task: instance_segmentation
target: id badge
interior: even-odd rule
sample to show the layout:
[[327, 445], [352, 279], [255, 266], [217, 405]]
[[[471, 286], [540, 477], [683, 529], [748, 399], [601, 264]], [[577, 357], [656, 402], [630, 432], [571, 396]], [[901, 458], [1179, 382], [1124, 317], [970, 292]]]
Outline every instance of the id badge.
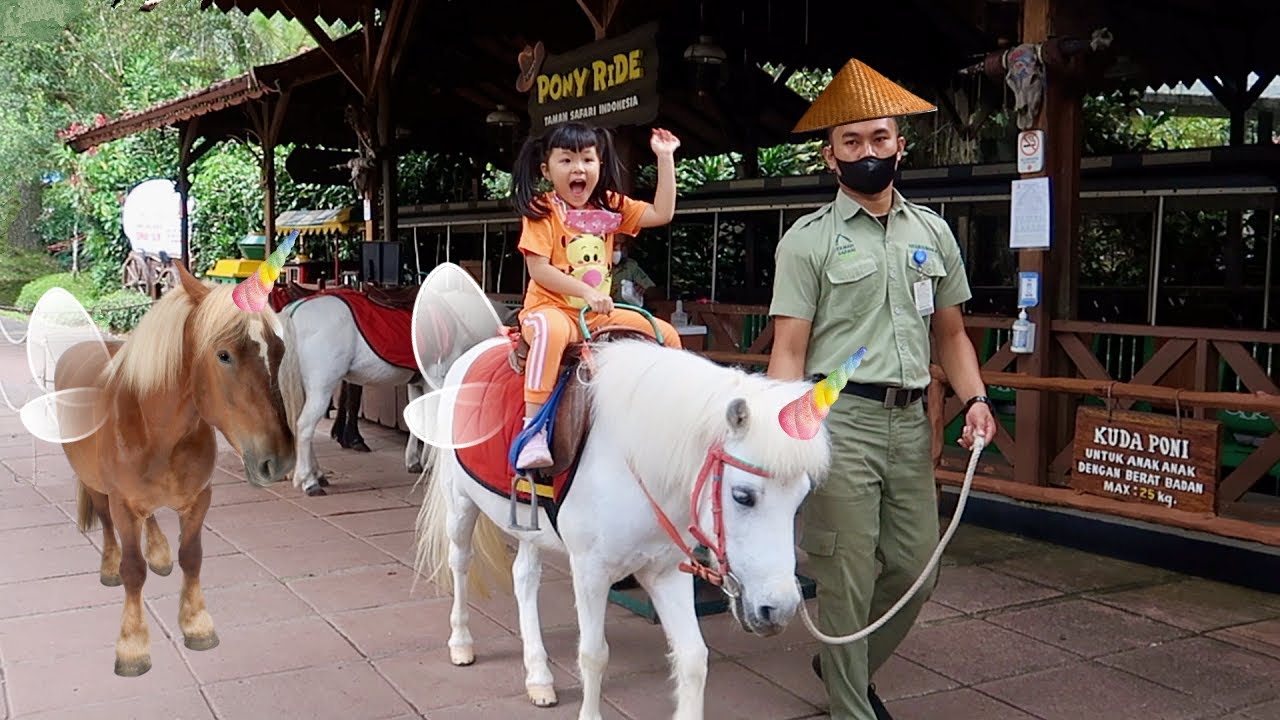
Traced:
[[934, 313], [934, 301], [932, 280], [925, 278], [917, 281], [913, 284], [915, 303], [917, 311], [923, 316], [930, 315]]

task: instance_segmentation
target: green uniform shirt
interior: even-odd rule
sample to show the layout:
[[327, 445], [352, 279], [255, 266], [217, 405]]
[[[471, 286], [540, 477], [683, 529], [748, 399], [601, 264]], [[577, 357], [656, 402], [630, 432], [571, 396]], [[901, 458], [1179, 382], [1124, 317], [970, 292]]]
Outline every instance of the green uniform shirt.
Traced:
[[655, 287], [655, 283], [632, 257], [624, 257], [619, 263], [612, 268], [612, 277], [611, 296], [616, 301], [621, 301], [622, 280], [631, 280], [640, 291]]
[[[946, 221], [930, 209], [905, 200], [896, 190], [886, 226], [841, 190], [833, 201], [794, 223], [778, 244], [771, 316], [788, 316], [812, 321], [805, 371], [807, 375], [832, 373], [863, 344], [868, 349], [850, 381], [923, 390], [930, 383], [930, 315], [922, 316], [916, 307], [913, 283], [927, 277], [932, 284], [934, 310], [963, 303], [972, 297], [959, 247]], [[925, 260], [919, 267], [912, 259], [916, 249], [925, 250]]]

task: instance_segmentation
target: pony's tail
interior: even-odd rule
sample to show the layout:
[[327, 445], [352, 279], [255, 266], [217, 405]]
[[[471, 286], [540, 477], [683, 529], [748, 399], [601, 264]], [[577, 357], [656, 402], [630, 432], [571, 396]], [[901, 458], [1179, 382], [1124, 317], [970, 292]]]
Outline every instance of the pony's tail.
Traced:
[[96, 526], [98, 518], [90, 495], [86, 486], [77, 478], [76, 482], [77, 488], [76, 500], [77, 504], [77, 527], [82, 533], [91, 530]]
[[296, 442], [298, 427], [298, 420], [306, 399], [297, 346], [296, 336], [291, 318], [282, 313], [277, 316], [280, 320], [284, 331], [284, 350], [278, 374], [278, 379], [289, 429]]
[[[451, 594], [455, 591], [453, 573], [449, 563], [451, 548], [449, 528], [452, 507], [450, 497], [453, 492], [448, 459], [441, 450], [434, 459], [423, 502], [417, 520], [417, 544], [415, 562], [416, 576], [424, 576], [428, 582], [434, 582], [443, 593]], [[486, 515], [473, 505], [470, 511], [478, 516], [472, 539], [472, 559], [468, 569], [468, 589], [482, 598], [489, 598], [486, 576], [497, 586], [509, 592], [514, 586], [511, 563], [503, 533]], [[459, 519], [453, 514], [454, 523]]]

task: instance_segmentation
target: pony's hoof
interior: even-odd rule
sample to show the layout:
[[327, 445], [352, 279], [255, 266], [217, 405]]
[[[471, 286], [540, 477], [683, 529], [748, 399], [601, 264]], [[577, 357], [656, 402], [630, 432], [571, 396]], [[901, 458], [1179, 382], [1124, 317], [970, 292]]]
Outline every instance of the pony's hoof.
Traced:
[[203, 637], [197, 636], [184, 636], [184, 643], [187, 648], [194, 651], [205, 651], [210, 650], [218, 646], [220, 641], [216, 633], [211, 631], [208, 635]]
[[118, 574], [111, 575], [105, 574], [100, 574], [100, 581], [102, 585], [109, 587], [114, 587], [122, 585], [122, 577]]
[[330, 484], [326, 477], [320, 476], [317, 481], [321, 487], [328, 487]]
[[463, 647], [450, 647], [451, 662], [456, 666], [467, 666], [472, 665], [475, 661], [475, 656], [473, 646], [465, 646]]
[[530, 685], [527, 688], [529, 698], [536, 707], [551, 707], [558, 704], [558, 700], [556, 692], [553, 686], [549, 685]]
[[355, 441], [351, 443], [349, 449], [359, 452], [371, 452], [371, 450], [364, 441], [361, 439]]
[[308, 487], [305, 492], [307, 496], [315, 497], [316, 496], [326, 496], [327, 492], [323, 489], [322, 484], [315, 484]]
[[148, 562], [148, 566], [153, 573], [162, 577], [170, 575], [173, 569], [173, 563], [171, 562], [163, 566], [154, 565]]
[[150, 655], [146, 655], [126, 662], [117, 656], [115, 663], [115, 674], [124, 677], [135, 677], [143, 675], [150, 670], [152, 666]]
[[415, 463], [407, 468], [408, 473], [416, 475], [421, 473], [423, 470], [423, 466], [419, 463]]

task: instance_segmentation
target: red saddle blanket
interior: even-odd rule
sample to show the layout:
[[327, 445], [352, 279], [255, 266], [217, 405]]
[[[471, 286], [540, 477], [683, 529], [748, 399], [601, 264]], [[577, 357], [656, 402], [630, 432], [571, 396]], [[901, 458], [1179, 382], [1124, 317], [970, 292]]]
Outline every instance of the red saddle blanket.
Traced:
[[376, 354], [389, 364], [416, 371], [417, 367], [412, 345], [412, 312], [408, 310], [393, 310], [376, 304], [360, 292], [345, 288], [334, 288], [303, 298], [302, 303], [323, 296], [334, 296], [344, 301], [352, 312], [358, 330]]
[[[478, 444], [455, 450], [457, 459], [466, 472], [481, 485], [503, 497], [509, 497], [515, 471], [508, 459], [512, 443], [523, 427], [524, 400], [523, 393], [523, 376], [515, 373], [508, 361], [510, 346], [505, 344], [490, 349], [479, 356], [463, 378], [464, 390], [459, 393], [454, 413], [454, 432], [457, 439], [464, 440], [492, 435]], [[551, 497], [540, 496], [539, 502], [554, 517], [554, 507], [559, 505], [568, 491], [576, 468], [576, 462], [565, 471], [552, 479]], [[530, 493], [521, 491], [518, 496], [519, 503], [530, 503]], [[493, 433], [495, 426], [501, 429]]]

